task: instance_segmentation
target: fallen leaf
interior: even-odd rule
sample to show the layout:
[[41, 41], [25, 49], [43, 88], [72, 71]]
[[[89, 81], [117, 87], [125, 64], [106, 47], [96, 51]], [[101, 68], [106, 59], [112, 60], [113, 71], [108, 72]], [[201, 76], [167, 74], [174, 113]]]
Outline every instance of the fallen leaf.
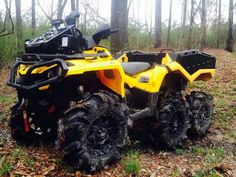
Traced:
[[82, 175], [80, 171], [76, 171], [75, 173], [75, 177], [81, 177]]

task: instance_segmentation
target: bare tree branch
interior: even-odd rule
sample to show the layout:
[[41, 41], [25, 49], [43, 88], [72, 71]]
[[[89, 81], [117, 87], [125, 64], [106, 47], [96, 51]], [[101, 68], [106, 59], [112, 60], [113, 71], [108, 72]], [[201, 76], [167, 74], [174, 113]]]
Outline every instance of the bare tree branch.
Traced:
[[132, 3], [132, 0], [130, 0], [130, 1], [127, 8], [128, 13], [129, 15], [129, 11]]
[[[11, 12], [9, 6], [8, 8], [8, 4], [7, 0], [4, 0], [6, 7], [6, 14], [8, 14], [9, 16], [10, 21], [11, 25], [11, 31], [10, 32], [4, 33], [6, 30], [7, 30], [6, 27], [7, 15], [5, 16], [4, 25], [4, 29], [1, 31], [0, 31], [0, 37], [6, 36], [14, 33], [14, 24], [11, 16]], [[3, 33], [5, 34], [1, 34], [2, 33]], [[11, 1], [10, 2], [11, 4]]]
[[52, 18], [49, 16], [41, 5], [39, 1], [40, 0], [37, 0], [38, 5], [39, 7], [42, 11], [48, 20], [51, 22]]
[[86, 4], [86, 5], [88, 8], [93, 14], [104, 22], [108, 23], [106, 19], [102, 17], [91, 7], [89, 3]]

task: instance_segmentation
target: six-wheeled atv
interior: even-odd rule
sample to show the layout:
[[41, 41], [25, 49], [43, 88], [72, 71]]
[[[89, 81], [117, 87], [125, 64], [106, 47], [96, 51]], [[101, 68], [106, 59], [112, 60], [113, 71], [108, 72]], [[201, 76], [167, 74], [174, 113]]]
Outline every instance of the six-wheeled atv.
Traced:
[[26, 41], [25, 46], [25, 53], [22, 57], [17, 59], [13, 66], [7, 85], [17, 88], [18, 102], [13, 106], [9, 124], [11, 129], [12, 136], [19, 144], [34, 145], [40, 143], [50, 143], [57, 140], [63, 153], [65, 161], [77, 168], [92, 172], [98, 171], [120, 158], [122, 148], [127, 145], [129, 137], [128, 131], [133, 129], [140, 120], [147, 128], [147, 134], [153, 143], [171, 150], [181, 146], [186, 138], [187, 133], [198, 137], [206, 134], [213, 116], [213, 103], [212, 96], [203, 92], [194, 91], [187, 95], [183, 94], [188, 82], [199, 80], [207, 81], [212, 78], [215, 72], [215, 57], [196, 50], [192, 50], [176, 53], [164, 50], [159, 53], [125, 52], [118, 54], [117, 58], [113, 58], [107, 48], [99, 46], [99, 42], [118, 30], [112, 30], [106, 25], [98, 29], [91, 38], [84, 36], [79, 29], [75, 27], [75, 21], [80, 15], [74, 11], [64, 20], [54, 20], [52, 29], [35, 39]]

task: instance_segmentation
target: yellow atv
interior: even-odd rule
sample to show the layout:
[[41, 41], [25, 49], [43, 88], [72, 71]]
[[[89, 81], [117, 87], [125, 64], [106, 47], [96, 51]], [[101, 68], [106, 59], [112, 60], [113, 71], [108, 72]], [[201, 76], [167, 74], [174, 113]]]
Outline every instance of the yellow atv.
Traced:
[[185, 97], [184, 91], [188, 83], [198, 80], [206, 81], [212, 78], [215, 72], [215, 57], [209, 55], [196, 50], [192, 50], [176, 53], [167, 50], [159, 53], [123, 52], [113, 58], [107, 48], [99, 46], [99, 42], [118, 30], [112, 30], [106, 25], [98, 29], [91, 38], [86, 37], [74, 26], [79, 14], [73, 11], [65, 20], [54, 20], [52, 29], [35, 39], [26, 41], [25, 46], [26, 53], [20, 58], [18, 58], [12, 68], [8, 85], [16, 88], [18, 96], [18, 102], [12, 108], [12, 112], [9, 124], [12, 136], [19, 144], [34, 145], [41, 142], [46, 143], [53, 143], [56, 139], [64, 155], [64, 160], [74, 167], [91, 172], [96, 172], [120, 159], [121, 151], [128, 143], [129, 137], [128, 131], [132, 131], [140, 122], [146, 129], [150, 141], [159, 146], [169, 149], [174, 149], [181, 146], [186, 138], [187, 133], [198, 137], [206, 134], [213, 116], [213, 105], [212, 96], [203, 92], [195, 91]]

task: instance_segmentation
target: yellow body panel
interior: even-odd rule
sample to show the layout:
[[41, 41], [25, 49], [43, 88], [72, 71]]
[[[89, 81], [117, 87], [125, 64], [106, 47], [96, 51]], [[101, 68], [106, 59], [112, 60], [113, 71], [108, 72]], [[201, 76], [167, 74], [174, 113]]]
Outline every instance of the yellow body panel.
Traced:
[[[73, 76], [78, 74], [78, 77], [83, 77], [82, 74], [86, 72], [96, 72], [98, 78], [101, 82], [103, 84], [118, 94], [122, 97], [125, 97], [125, 83], [131, 88], [135, 88], [151, 93], [155, 93], [159, 91], [164, 80], [166, 75], [171, 72], [175, 72], [181, 74], [189, 82], [196, 80], [208, 80], [213, 77], [215, 73], [215, 69], [201, 69], [197, 71], [191, 75], [177, 62], [172, 60], [168, 53], [162, 60], [161, 65], [155, 64], [148, 70], [140, 73], [134, 76], [130, 76], [125, 74], [123, 69], [121, 63], [128, 62], [128, 57], [124, 54], [118, 58], [119, 59], [114, 60], [109, 52], [106, 48], [100, 47], [95, 47], [95, 48], [82, 52], [85, 54], [90, 54], [105, 53], [108, 55], [105, 57], [98, 57], [100, 56], [92, 57], [87, 57], [83, 59], [74, 59], [64, 61], [68, 64], [68, 68], [69, 68], [65, 77]], [[44, 66], [34, 69], [31, 74], [40, 74], [58, 65], [54, 64], [50, 66]], [[21, 64], [18, 69], [18, 74], [25, 75], [30, 66], [31, 65], [23, 65]], [[39, 90], [45, 90], [49, 88], [49, 85], [45, 85], [47, 86], [40, 87]], [[87, 84], [93, 84], [92, 82]]]
[[[137, 76], [131, 77], [125, 74], [125, 82], [130, 88], [134, 88], [134, 87], [147, 92], [154, 93], [159, 91], [163, 79], [168, 72], [168, 71], [165, 67], [158, 65], [157, 65], [153, 67], [153, 68], [149, 70], [136, 75]], [[139, 81], [143, 79], [145, 79], [149, 82], [143, 83]]]
[[172, 62], [172, 61], [171, 57], [167, 54], [166, 55], [162, 60], [162, 64], [166, 65], [168, 63]]

